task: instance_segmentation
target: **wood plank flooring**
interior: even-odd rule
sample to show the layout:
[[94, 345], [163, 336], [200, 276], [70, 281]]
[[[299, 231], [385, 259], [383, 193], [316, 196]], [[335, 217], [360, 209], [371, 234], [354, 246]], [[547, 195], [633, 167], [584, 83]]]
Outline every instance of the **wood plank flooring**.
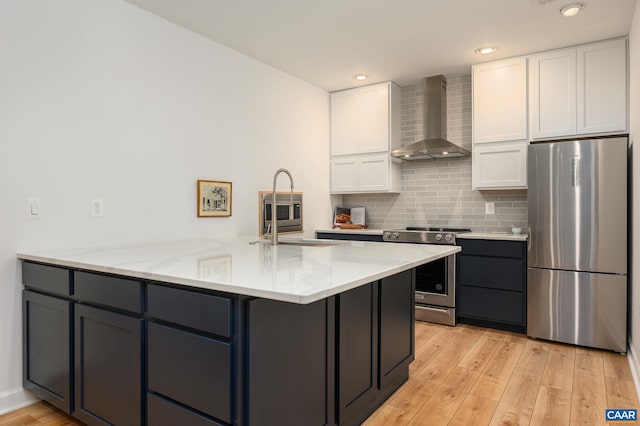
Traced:
[[462, 325], [453, 328], [429, 323], [416, 322], [416, 359], [410, 368], [410, 379], [365, 422], [363, 426], [416, 425], [596, 425], [605, 424], [604, 408], [640, 408], [626, 356], [611, 352], [530, 339], [523, 335]]
[[[522, 335], [463, 325], [451, 327], [421, 322], [416, 322], [416, 360], [410, 365], [410, 379], [381, 407], [365, 422], [363, 426], [422, 425], [428, 426], [449, 425], [604, 425], [604, 408], [640, 408], [626, 357], [616, 353], [530, 339]], [[81, 424], [44, 403], [37, 404], [0, 416], [0, 426], [32, 425], [63, 426]]]

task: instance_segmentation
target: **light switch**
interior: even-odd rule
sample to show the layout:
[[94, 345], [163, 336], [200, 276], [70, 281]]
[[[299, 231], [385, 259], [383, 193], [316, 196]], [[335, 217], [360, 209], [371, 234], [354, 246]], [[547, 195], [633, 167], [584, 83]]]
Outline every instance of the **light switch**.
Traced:
[[41, 202], [41, 198], [27, 198], [26, 203], [26, 218], [31, 219], [39, 219], [42, 217]]

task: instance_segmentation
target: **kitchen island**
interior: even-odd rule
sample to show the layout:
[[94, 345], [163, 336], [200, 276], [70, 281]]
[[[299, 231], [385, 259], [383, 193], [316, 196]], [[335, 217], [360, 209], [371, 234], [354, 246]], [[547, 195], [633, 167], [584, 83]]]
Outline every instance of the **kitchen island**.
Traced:
[[20, 253], [18, 257], [23, 260], [24, 306], [24, 386], [87, 424], [301, 425], [359, 424], [408, 378], [408, 366], [414, 357], [413, 298], [416, 266], [456, 253], [460, 247], [328, 241], [271, 246], [246, 237]]

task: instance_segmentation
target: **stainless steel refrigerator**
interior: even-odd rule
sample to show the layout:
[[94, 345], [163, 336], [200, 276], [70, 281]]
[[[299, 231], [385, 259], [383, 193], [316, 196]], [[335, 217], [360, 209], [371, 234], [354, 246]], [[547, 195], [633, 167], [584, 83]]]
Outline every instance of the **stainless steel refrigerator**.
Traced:
[[628, 144], [627, 137], [553, 142], [530, 144], [528, 154], [528, 234], [527, 334], [532, 337], [622, 352], [626, 352], [627, 290], [627, 160]]

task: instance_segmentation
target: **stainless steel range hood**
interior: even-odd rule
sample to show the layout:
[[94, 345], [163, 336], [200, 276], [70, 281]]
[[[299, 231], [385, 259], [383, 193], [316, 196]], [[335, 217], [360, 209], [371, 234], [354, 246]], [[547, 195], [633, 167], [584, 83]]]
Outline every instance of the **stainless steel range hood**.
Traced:
[[423, 79], [424, 95], [424, 139], [401, 148], [395, 150], [391, 152], [391, 156], [397, 158], [404, 160], [422, 160], [471, 156], [470, 152], [446, 140], [447, 127], [446, 78], [440, 75]]

